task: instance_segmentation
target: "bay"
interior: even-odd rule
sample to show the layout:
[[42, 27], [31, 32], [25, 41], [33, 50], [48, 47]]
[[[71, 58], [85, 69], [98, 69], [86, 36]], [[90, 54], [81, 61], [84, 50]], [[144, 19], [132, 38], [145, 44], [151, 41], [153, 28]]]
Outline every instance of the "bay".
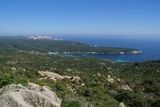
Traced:
[[160, 39], [146, 39], [140, 38], [142, 39], [136, 38], [113, 38], [95, 37], [85, 37], [77, 36], [75, 37], [62, 37], [66, 40], [69, 40], [78, 41], [82, 43], [85, 43], [90, 45], [103, 46], [115, 47], [130, 48], [138, 49], [143, 51], [143, 53], [142, 54], [128, 55], [90, 55], [87, 57], [93, 57], [97, 58], [108, 59], [118, 62], [140, 62], [154, 60], [160, 60]]

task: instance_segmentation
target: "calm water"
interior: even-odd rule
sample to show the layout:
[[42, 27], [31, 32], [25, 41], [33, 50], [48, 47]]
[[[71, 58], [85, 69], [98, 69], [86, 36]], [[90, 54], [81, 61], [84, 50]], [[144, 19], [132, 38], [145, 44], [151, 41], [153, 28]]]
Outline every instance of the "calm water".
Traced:
[[133, 48], [138, 49], [143, 51], [143, 54], [133, 55], [92, 55], [93, 57], [100, 58], [104, 58], [113, 60], [119, 62], [127, 61], [130, 62], [138, 61], [139, 62], [151, 60], [160, 60], [160, 38], [159, 40], [155, 39], [114, 39], [108, 38], [110, 39], [104, 38], [88, 38], [82, 37], [84, 38], [76, 37], [70, 37], [66, 38], [63, 38], [69, 40], [74, 40], [79, 41], [83, 43], [86, 43], [92, 45], [105, 46], [118, 47]]

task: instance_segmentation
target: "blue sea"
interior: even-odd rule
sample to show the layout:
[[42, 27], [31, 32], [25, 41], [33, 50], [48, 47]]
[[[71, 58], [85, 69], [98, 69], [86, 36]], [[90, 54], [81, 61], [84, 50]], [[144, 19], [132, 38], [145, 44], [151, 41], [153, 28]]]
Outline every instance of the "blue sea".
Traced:
[[111, 38], [93, 37], [64, 37], [65, 40], [70, 40], [77, 41], [88, 44], [92, 45], [103, 46], [117, 47], [130, 48], [138, 49], [143, 51], [143, 53], [142, 54], [132, 55], [92, 55], [91, 57], [101, 58], [104, 59], [109, 59], [118, 62], [139, 62], [155, 60], [160, 60], [160, 39], [141, 39], [143, 38], [139, 39], [133, 38], [135, 39], [127, 38]]

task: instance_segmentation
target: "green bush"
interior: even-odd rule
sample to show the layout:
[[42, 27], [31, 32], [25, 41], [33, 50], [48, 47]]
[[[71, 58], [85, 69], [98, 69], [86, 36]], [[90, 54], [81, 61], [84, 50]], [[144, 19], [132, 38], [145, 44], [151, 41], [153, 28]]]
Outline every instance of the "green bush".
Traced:
[[133, 93], [127, 92], [129, 93], [123, 92], [125, 93], [122, 93], [115, 98], [120, 102], [125, 102], [125, 104], [129, 105], [131, 107], [148, 107], [147, 101], [145, 100], [143, 96], [139, 95], [140, 94]]
[[6, 86], [7, 85], [13, 83], [13, 76], [11, 74], [7, 73], [5, 74], [0, 76], [0, 87]]
[[158, 100], [156, 101], [151, 104], [151, 107], [160, 107], [160, 100]]
[[62, 107], [82, 107], [80, 102], [78, 101], [69, 101], [71, 102], [67, 101], [63, 101], [62, 103]]

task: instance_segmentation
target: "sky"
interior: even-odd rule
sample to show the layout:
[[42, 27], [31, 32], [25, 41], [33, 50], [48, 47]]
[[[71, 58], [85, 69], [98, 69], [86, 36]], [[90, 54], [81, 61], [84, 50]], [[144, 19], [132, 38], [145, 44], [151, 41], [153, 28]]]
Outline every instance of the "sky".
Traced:
[[82, 35], [80, 34], [93, 35], [124, 35], [129, 37], [133, 36], [142, 37], [160, 37], [160, 0], [0, 0], [0, 35], [13, 35], [36, 34], [77, 34]]

